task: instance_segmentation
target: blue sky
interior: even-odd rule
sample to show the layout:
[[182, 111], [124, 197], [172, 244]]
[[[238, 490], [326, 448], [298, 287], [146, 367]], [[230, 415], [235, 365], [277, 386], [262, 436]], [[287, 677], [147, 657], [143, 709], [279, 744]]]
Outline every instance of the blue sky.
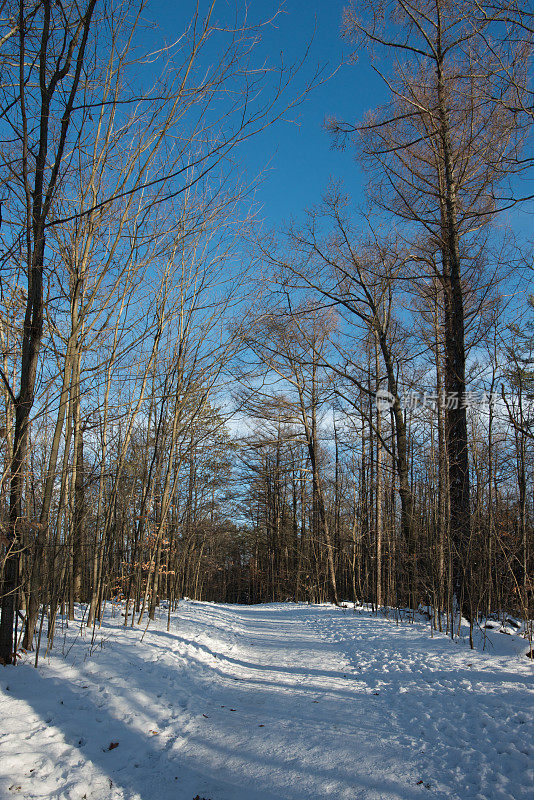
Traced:
[[[333, 115], [352, 120], [360, 119], [368, 108], [374, 106], [382, 93], [381, 84], [364, 54], [357, 65], [347, 64], [350, 48], [340, 35], [341, 16], [346, 0], [316, 0], [310, 3], [303, 0], [287, 0], [274, 23], [265, 29], [263, 42], [258, 51], [258, 61], [265, 55], [272, 64], [279, 64], [282, 56], [285, 64], [299, 62], [311, 41], [309, 58], [294, 82], [292, 93], [298, 94], [319, 63], [328, 74], [336, 72], [331, 78], [308, 95], [302, 104], [288, 113], [286, 121], [280, 121], [241, 147], [236, 155], [239, 166], [248, 180], [264, 172], [255, 197], [259, 216], [269, 225], [279, 226], [292, 217], [299, 219], [306, 208], [320, 201], [331, 177], [345, 180], [346, 189], [357, 203], [363, 198], [365, 179], [349, 151], [332, 150], [330, 137], [323, 127], [325, 117]], [[179, 35], [194, 4], [171, 3], [154, 0], [147, 7], [146, 16], [154, 19], [170, 40]], [[249, 18], [254, 21], [270, 19], [277, 9], [277, 3], [270, 0], [255, 0], [249, 11]], [[217, 13], [223, 19], [226, 8], [230, 14], [233, 3], [218, 0]]]
[[[264, 58], [273, 65], [298, 63], [309, 46], [308, 58], [294, 82], [289, 98], [298, 94], [319, 65], [332, 77], [310, 93], [298, 108], [291, 109], [286, 118], [237, 148], [233, 155], [245, 183], [249, 183], [262, 173], [262, 178], [256, 190], [254, 211], [267, 228], [281, 229], [290, 219], [302, 220], [306, 209], [320, 202], [331, 178], [343, 181], [345, 190], [356, 207], [364, 204], [367, 178], [349, 148], [343, 151], [334, 149], [329, 135], [324, 126], [325, 117], [333, 116], [352, 121], [361, 120], [367, 111], [380, 105], [389, 95], [387, 87], [373, 69], [367, 51], [361, 51], [357, 64], [349, 63], [352, 46], [341, 38], [342, 11], [348, 0], [285, 0], [274, 22], [264, 28], [264, 38], [255, 55], [259, 66]], [[145, 16], [157, 24], [154, 41], [161, 47], [162, 33], [169, 43], [178, 38], [190, 20], [196, 3], [180, 0], [149, 0]], [[500, 217], [501, 224], [511, 225], [520, 236], [532, 240], [532, 217], [534, 206], [532, 202], [516, 206]], [[254, 23], [271, 19], [279, 7], [276, 0], [255, 0], [249, 5], [248, 19]], [[236, 0], [217, 0], [215, 18], [230, 24]], [[524, 196], [534, 193], [532, 176], [529, 172], [516, 181], [516, 192]], [[200, 9], [209, 8], [210, 0], [200, 0]]]

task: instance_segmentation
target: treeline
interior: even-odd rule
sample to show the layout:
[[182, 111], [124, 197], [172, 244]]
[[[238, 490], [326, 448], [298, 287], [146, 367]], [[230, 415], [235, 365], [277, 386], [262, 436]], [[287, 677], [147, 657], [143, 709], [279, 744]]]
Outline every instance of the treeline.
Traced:
[[533, 502], [532, 333], [527, 299], [533, 260], [528, 238], [514, 234], [506, 214], [529, 205], [521, 190], [530, 173], [533, 108], [529, 76], [534, 19], [526, 4], [460, 1], [361, 3], [343, 13], [343, 34], [355, 52], [376, 48], [383, 56], [384, 102], [361, 123], [332, 119], [327, 123], [335, 144], [352, 151], [369, 175], [368, 210], [357, 212], [341, 184], [333, 183], [302, 224], [266, 237], [247, 216], [244, 191], [231, 164], [239, 144], [274, 124], [322, 78], [317, 72], [299, 91], [297, 68], [254, 63], [261, 29], [242, 17], [222, 25], [216, 6], [194, 11], [182, 38], [173, 46], [139, 49], [149, 35], [143, 27], [145, 4], [58, 4], [44, 2], [1, 3], [2, 127], [1, 319], [3, 423], [1, 659], [11, 664], [19, 647], [39, 649], [43, 635], [51, 645], [58, 612], [74, 617], [76, 603], [86, 603], [84, 625], [96, 625], [108, 600], [122, 600], [126, 625], [152, 617], [162, 597], [172, 606], [183, 596], [231, 602], [361, 600], [379, 606], [432, 606], [438, 624], [453, 632], [458, 609], [475, 625], [478, 615], [504, 611], [532, 618]]

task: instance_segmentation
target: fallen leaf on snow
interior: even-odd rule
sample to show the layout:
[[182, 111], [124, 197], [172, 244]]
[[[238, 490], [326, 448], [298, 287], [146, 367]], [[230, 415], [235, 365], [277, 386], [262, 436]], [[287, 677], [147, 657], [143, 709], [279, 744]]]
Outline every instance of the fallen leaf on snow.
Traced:
[[108, 746], [107, 750], [110, 751], [118, 747], [119, 746], [119, 742], [110, 742], [109, 746]]

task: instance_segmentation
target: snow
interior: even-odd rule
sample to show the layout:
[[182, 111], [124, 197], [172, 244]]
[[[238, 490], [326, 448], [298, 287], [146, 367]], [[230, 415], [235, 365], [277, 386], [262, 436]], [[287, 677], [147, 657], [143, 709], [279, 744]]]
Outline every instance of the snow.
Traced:
[[122, 627], [119, 610], [108, 610], [92, 647], [90, 631], [81, 635], [77, 624], [58, 632], [54, 651], [34, 670], [30, 653], [20, 665], [1, 669], [0, 797], [112, 800], [305, 800], [333, 797], [337, 800], [440, 800], [521, 800], [532, 797], [534, 777], [534, 724], [532, 662], [524, 656], [525, 640], [488, 629], [485, 652], [473, 650], [438, 633], [431, 638], [428, 622], [402, 623], [366, 612], [297, 604], [238, 606], [182, 602], [166, 632], [166, 608], [159, 608], [158, 618], [147, 630]]

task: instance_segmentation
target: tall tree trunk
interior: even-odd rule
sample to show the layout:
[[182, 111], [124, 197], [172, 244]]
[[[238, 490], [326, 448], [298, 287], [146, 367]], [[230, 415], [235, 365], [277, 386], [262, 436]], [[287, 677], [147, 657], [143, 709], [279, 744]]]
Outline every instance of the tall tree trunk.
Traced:
[[[382, 424], [381, 411], [378, 407], [376, 410], [376, 429], [377, 433], [376, 452], [376, 503], [375, 524], [376, 528], [375, 539], [375, 557], [376, 561], [375, 578], [375, 599], [377, 610], [383, 604], [382, 593], [382, 563], [383, 509], [382, 505], [383, 495], [382, 454]], [[376, 381], [377, 390], [379, 387], [380, 367], [379, 352], [377, 338], [375, 335], [375, 359]]]
[[[23, 507], [24, 470], [28, 449], [28, 431], [31, 411], [34, 401], [35, 382], [43, 333], [43, 274], [45, 258], [45, 237], [46, 225], [57, 186], [72, 112], [80, 81], [89, 31], [96, 0], [89, 0], [85, 13], [77, 9], [78, 17], [65, 20], [65, 40], [60, 58], [56, 61], [49, 54], [53, 8], [50, 0], [43, 0], [43, 21], [40, 34], [39, 65], [39, 104], [36, 110], [38, 136], [34, 142], [28, 126], [28, 112], [26, 92], [26, 39], [27, 27], [24, 2], [20, 4], [19, 33], [20, 86], [19, 101], [23, 123], [22, 138], [22, 178], [26, 201], [26, 229], [27, 296], [23, 327], [19, 393], [14, 397], [15, 427], [13, 442], [13, 456], [10, 474], [9, 545], [4, 570], [0, 627], [0, 660], [7, 664], [12, 663], [14, 656], [13, 629], [18, 596], [21, 543], [20, 530]], [[70, 79], [70, 89], [66, 87], [66, 98], [61, 121], [61, 129], [55, 148], [55, 152], [51, 152], [50, 131], [51, 111], [56, 90], [62, 86], [65, 78]]]
[[470, 618], [471, 614], [470, 591], [468, 576], [470, 566], [468, 562], [471, 530], [470, 509], [470, 485], [465, 397], [465, 367], [464, 312], [457, 216], [456, 185], [452, 160], [451, 135], [446, 97], [440, 7], [438, 2], [437, 58], [436, 62], [438, 116], [443, 178], [441, 194], [442, 230], [442, 280], [444, 293], [445, 349], [445, 376], [446, 410], [445, 417], [449, 474], [450, 534], [453, 551], [453, 586], [458, 602], [463, 601], [462, 612]]

